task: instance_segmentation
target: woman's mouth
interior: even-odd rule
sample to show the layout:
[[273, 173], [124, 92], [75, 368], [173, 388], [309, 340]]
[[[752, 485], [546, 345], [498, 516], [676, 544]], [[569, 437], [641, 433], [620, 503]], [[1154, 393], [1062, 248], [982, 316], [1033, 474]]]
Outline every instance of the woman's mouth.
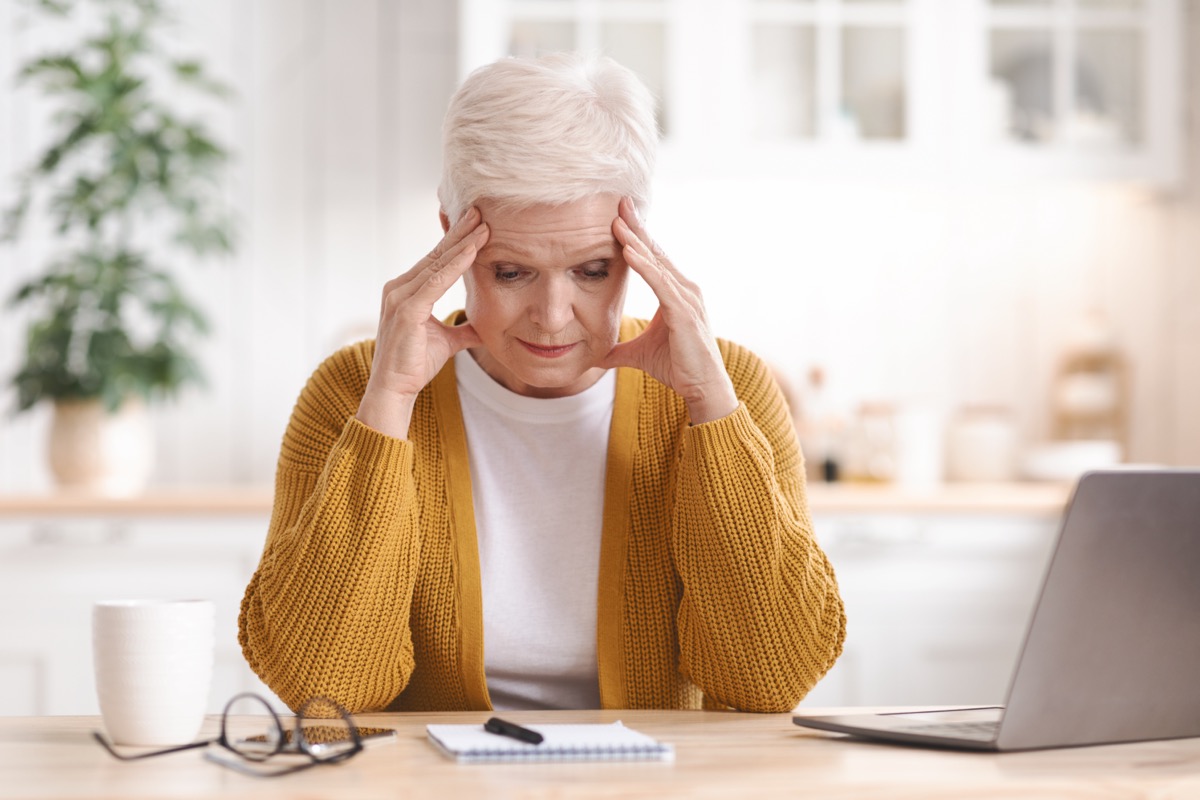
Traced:
[[518, 339], [517, 341], [533, 354], [543, 358], [555, 358], [563, 356], [570, 352], [576, 347], [578, 343], [574, 343], [565, 345], [549, 346], [536, 345], [526, 341]]

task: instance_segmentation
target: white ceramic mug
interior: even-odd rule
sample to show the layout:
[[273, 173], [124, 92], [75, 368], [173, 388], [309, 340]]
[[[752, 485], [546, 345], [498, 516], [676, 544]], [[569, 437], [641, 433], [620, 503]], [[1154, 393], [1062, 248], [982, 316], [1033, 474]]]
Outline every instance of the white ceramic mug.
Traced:
[[212, 674], [214, 646], [214, 606], [209, 600], [115, 600], [97, 602], [93, 609], [93, 645], [96, 686], [101, 712], [108, 735], [116, 744], [158, 746], [183, 744], [195, 740], [205, 717]]

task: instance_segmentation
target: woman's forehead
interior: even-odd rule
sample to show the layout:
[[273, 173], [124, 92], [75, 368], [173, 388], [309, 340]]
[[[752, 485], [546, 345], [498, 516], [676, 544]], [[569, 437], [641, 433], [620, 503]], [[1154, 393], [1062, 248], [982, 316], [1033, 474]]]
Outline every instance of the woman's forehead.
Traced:
[[475, 203], [481, 212], [482, 218], [493, 230], [510, 230], [517, 233], [562, 232], [584, 231], [596, 228], [610, 229], [612, 221], [616, 218], [620, 197], [610, 194], [595, 194], [570, 202], [558, 204], [534, 204], [518, 205], [485, 198]]
[[612, 223], [616, 216], [618, 197], [598, 195], [561, 205], [536, 205], [516, 208], [483, 201], [478, 202], [483, 221], [489, 226], [490, 236], [481, 253], [489, 257], [534, 258], [549, 251], [593, 258], [611, 257], [619, 248], [612, 231]]
[[582, 261], [614, 257], [621, 248], [608, 230], [594, 234], [580, 232], [567, 233], [515, 234], [504, 235], [493, 230], [489, 241], [480, 251], [481, 260], [507, 259], [522, 263], [537, 261], [549, 254], [557, 256], [568, 256], [573, 260]]

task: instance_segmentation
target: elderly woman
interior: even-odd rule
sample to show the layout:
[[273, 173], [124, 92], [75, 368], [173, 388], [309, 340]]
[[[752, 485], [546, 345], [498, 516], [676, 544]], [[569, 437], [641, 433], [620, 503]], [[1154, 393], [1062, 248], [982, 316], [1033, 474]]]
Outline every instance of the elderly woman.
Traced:
[[[813, 537], [797, 440], [781, 393], [764, 363], [742, 347], [713, 338], [699, 291], [653, 242], [643, 223], [657, 142], [652, 97], [629, 71], [609, 60], [560, 55], [536, 60], [506, 59], [472, 73], [452, 99], [445, 123], [440, 221], [445, 235], [427, 257], [384, 287], [377, 338], [340, 350], [319, 366], [300, 395], [283, 440], [266, 551], [242, 601], [240, 641], [251, 667], [292, 708], [320, 693], [355, 711], [515, 708], [690, 708], [702, 706], [778, 712], [792, 709], [832, 665], [842, 647], [846, 622], [833, 571]], [[645, 280], [660, 306], [649, 322], [621, 316], [630, 275]], [[433, 306], [461, 276], [467, 306], [443, 323], [431, 316]]]

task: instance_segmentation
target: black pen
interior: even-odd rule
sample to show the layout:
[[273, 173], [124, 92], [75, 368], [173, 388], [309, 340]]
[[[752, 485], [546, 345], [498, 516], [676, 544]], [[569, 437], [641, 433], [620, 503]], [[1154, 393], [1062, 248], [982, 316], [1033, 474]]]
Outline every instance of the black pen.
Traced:
[[491, 733], [516, 739], [527, 743], [536, 745], [541, 743], [544, 737], [538, 732], [498, 718], [493, 716], [484, 725], [484, 729]]

